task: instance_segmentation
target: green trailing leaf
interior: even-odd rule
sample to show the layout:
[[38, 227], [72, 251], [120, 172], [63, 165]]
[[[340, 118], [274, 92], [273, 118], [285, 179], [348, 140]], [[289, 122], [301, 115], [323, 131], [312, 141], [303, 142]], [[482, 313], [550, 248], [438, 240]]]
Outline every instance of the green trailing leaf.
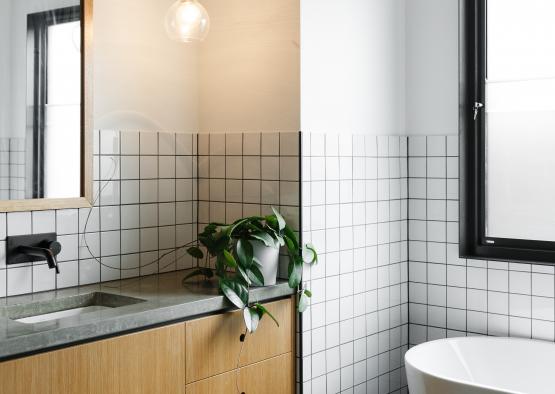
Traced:
[[290, 254], [294, 254], [298, 253], [298, 249], [295, 246], [294, 242], [287, 237], [285, 237], [285, 242], [288, 250]]
[[213, 223], [206, 225], [202, 233], [199, 234], [201, 235], [209, 235], [215, 233], [217, 230], [217, 225]]
[[265, 217], [266, 226], [270, 228], [272, 230], [277, 233], [280, 233], [279, 224], [277, 218], [274, 216], [276, 215], [269, 215]]
[[311, 244], [306, 244], [304, 248], [303, 249], [303, 261], [309, 264], [316, 264], [318, 261], [318, 256], [316, 251], [313, 245]]
[[243, 224], [244, 223], [248, 221], [248, 218], [245, 218], [243, 219], [238, 220], [228, 227], [227, 231], [227, 235], [230, 237], [232, 237], [234, 230]]
[[195, 246], [194, 246], [187, 249], [187, 253], [193, 257], [197, 259], [202, 259], [204, 258], [204, 254], [201, 249]]
[[264, 220], [264, 218], [259, 216], [253, 216], [251, 217], [243, 218], [236, 221], [230, 226], [227, 228], [226, 232], [229, 237], [231, 237], [235, 234], [236, 230], [239, 231], [248, 224], [250, 223], [259, 221]]
[[217, 254], [221, 252], [228, 247], [230, 240], [230, 238], [224, 233], [219, 233], [215, 238], [215, 240], [213, 248], [214, 254]]
[[216, 265], [216, 275], [219, 277], [225, 277], [226, 267], [226, 262], [223, 253], [221, 253], [217, 255], [216, 260], [215, 267]]
[[236, 250], [240, 265], [243, 267], [248, 267], [252, 264], [253, 256], [253, 249], [251, 244], [248, 240], [244, 239], [237, 240]]
[[220, 279], [219, 286], [222, 292], [227, 299], [239, 309], [244, 309], [248, 303], [248, 299], [249, 295], [247, 287], [241, 283], [235, 280], [229, 279]]
[[298, 259], [293, 256], [290, 261], [288, 269], [289, 273], [289, 280], [288, 280], [290, 288], [296, 288], [300, 284], [302, 277], [303, 265], [302, 260]]
[[278, 227], [280, 231], [283, 231], [286, 225], [286, 223], [284, 219], [278, 211], [273, 207], [272, 206], [272, 210], [276, 218], [278, 223]]
[[210, 278], [214, 275], [212, 270], [208, 268], [201, 267], [196, 269], [185, 276], [182, 281], [183, 285], [189, 279], [193, 277], [200, 276], [205, 276], [206, 278]]
[[256, 308], [254, 307], [248, 307], [243, 310], [244, 319], [246, 327], [249, 332], [250, 333], [254, 333], [258, 327], [259, 322], [260, 320], [260, 316]]
[[262, 267], [262, 263], [255, 257], [253, 257], [253, 261], [252, 265], [254, 265], [258, 267], [260, 270]]
[[259, 303], [255, 303], [253, 307], [256, 308], [258, 314], [261, 319], [264, 315], [268, 315], [275, 323], [279, 328], [279, 323], [275, 317], [262, 305]]
[[309, 302], [309, 298], [313, 295], [307, 290], [302, 290], [300, 293], [298, 305], [298, 311], [302, 313], [303, 312], [308, 308]]
[[237, 268], [237, 263], [235, 259], [232, 254], [228, 251], [224, 249], [223, 252], [223, 256], [227, 265], [232, 268]]
[[244, 282], [249, 286], [253, 283], [252, 282], [248, 274], [247, 275], [247, 271], [240, 266], [237, 266], [236, 270], [240, 275]]
[[211, 233], [210, 235], [199, 235], [198, 239], [200, 243], [206, 247], [208, 252], [212, 255], [215, 255], [214, 249], [215, 242], [214, 237]]
[[255, 239], [260, 241], [265, 244], [266, 245], [264, 246], [276, 248], [276, 243], [273, 237], [267, 233], [265, 232], [256, 232], [258, 233], [254, 233], [250, 234], [252, 238], [256, 238]]
[[245, 226], [246, 229], [251, 230], [251, 232], [258, 232], [263, 231], [264, 227], [264, 225], [258, 220], [253, 220], [253, 221], [246, 223]]
[[297, 250], [299, 249], [299, 244], [296, 236], [292, 229], [288, 226], [285, 226], [283, 233], [287, 241], [288, 238], [292, 243], [294, 249]]
[[246, 270], [247, 274], [253, 285], [258, 286], [264, 286], [264, 277], [256, 263], [254, 263]]

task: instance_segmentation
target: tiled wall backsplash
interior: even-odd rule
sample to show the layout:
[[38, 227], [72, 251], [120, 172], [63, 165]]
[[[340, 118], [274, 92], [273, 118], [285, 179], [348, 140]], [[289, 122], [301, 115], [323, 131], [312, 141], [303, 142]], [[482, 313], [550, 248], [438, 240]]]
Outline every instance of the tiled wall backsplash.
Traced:
[[417, 344], [434, 339], [453, 336], [480, 335], [512, 336], [553, 341], [555, 337], [555, 276], [554, 267], [531, 264], [463, 259], [458, 257], [458, 136], [430, 136], [426, 137], [409, 137], [409, 256], [410, 344]]
[[0, 138], [0, 199], [4, 200], [13, 199], [25, 199], [25, 181], [26, 177], [25, 158], [25, 138]]
[[406, 393], [406, 381], [404, 369], [404, 355], [408, 345], [407, 208], [407, 137], [392, 136], [303, 134], [302, 154], [303, 158], [302, 185], [302, 228], [304, 241], [312, 241], [320, 254], [319, 264], [305, 271], [304, 280], [313, 293], [311, 307], [302, 316], [300, 343], [301, 373], [297, 374], [304, 393]]
[[298, 230], [299, 178], [299, 132], [284, 132], [278, 133], [213, 134], [200, 134], [198, 147], [199, 173], [199, 224], [203, 225], [209, 222], [231, 222], [243, 216], [271, 213], [271, 206], [278, 208], [289, 220], [291, 226]]
[[[93, 209], [71, 209], [0, 214], [0, 296], [23, 294], [164, 272], [192, 267], [194, 262], [182, 249], [173, 253], [174, 248], [192, 241], [208, 221], [230, 222], [242, 216], [270, 213], [272, 205], [279, 209], [294, 229], [299, 230], [299, 133], [202, 134], [142, 132], [124, 132], [104, 130], [94, 132], [94, 191], [95, 203]], [[56, 231], [63, 248], [58, 258], [61, 272], [58, 276], [44, 262], [5, 267], [5, 236]], [[287, 264], [282, 263], [282, 275]]]
[[[104, 130], [95, 132], [94, 143], [94, 175], [95, 205], [92, 209], [70, 209], [0, 214], [0, 296], [22, 294], [150, 274], [192, 267], [192, 261], [183, 251], [171, 253], [174, 247], [190, 241], [196, 236], [196, 154], [197, 136], [193, 134], [136, 132], [121, 132]], [[58, 238], [64, 248], [58, 257], [61, 274], [57, 275], [42, 262], [5, 267], [5, 236], [49, 232], [58, 232]]]
[[[271, 206], [279, 210], [289, 224], [295, 231], [299, 231], [299, 180], [300, 176], [299, 153], [299, 132], [266, 132], [254, 133], [199, 134], [198, 152], [199, 218], [199, 232], [208, 222], [230, 223], [242, 217], [272, 213]], [[283, 255], [280, 267], [280, 277], [286, 277], [288, 260]]]
[[[454, 136], [417, 136], [413, 137], [296, 133], [198, 134], [102, 131], [95, 132], [94, 163], [95, 208], [8, 213], [0, 213], [0, 296], [24, 294], [192, 267], [193, 261], [182, 250], [176, 253], [171, 250], [196, 238], [196, 234], [208, 221], [230, 222], [242, 216], [271, 213], [271, 205], [279, 209], [306, 242], [313, 242], [320, 254], [320, 264], [305, 270], [305, 283], [314, 293], [310, 310], [303, 314], [298, 329], [298, 387], [305, 393], [367, 392], [388, 393], [407, 392], [403, 358], [408, 346], [443, 337], [466, 335], [502, 335], [555, 340], [555, 267], [458, 258], [458, 138]], [[64, 248], [59, 256], [61, 275], [56, 275], [44, 262], [5, 267], [5, 236], [56, 231]], [[10, 164], [3, 159], [0, 142], [0, 165]]]

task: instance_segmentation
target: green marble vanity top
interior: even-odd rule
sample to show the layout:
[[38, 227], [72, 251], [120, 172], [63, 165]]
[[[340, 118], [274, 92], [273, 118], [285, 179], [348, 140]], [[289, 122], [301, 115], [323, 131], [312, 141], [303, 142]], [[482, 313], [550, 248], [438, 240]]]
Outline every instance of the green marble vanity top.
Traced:
[[[5, 360], [71, 344], [91, 340], [171, 322], [190, 319], [202, 315], [220, 312], [232, 307], [217, 291], [216, 287], [200, 285], [195, 281], [184, 287], [181, 281], [188, 271], [177, 271], [162, 274], [52, 291], [12, 297], [0, 298], [0, 361]], [[266, 301], [293, 294], [286, 281], [278, 281], [277, 285], [251, 289], [250, 301]], [[51, 320], [30, 322], [28, 316], [48, 314], [58, 317]], [[81, 312], [53, 315], [69, 308], [74, 308]]]

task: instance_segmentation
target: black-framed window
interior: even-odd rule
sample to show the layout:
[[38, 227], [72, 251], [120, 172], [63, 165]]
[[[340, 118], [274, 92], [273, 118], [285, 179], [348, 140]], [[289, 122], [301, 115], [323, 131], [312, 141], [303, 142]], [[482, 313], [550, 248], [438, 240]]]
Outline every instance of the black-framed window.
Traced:
[[31, 127], [28, 127], [28, 142], [30, 159], [26, 162], [31, 163], [29, 168], [30, 194], [28, 198], [45, 198], [45, 151], [47, 122], [47, 107], [49, 103], [49, 43], [50, 27], [58, 25], [81, 22], [81, 6], [71, 6], [34, 13], [27, 15], [28, 59], [30, 63], [28, 67], [28, 99], [32, 112]]
[[555, 263], [555, 27], [552, 22], [555, 12], [555, 3], [532, 0], [524, 2], [497, 0], [460, 0], [460, 125], [461, 139], [460, 162], [460, 255], [469, 258], [547, 263]]

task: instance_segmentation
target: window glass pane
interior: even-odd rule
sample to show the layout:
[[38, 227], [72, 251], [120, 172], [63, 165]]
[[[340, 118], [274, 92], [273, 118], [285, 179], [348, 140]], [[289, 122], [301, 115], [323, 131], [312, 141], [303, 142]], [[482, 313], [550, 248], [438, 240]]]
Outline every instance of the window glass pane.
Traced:
[[44, 164], [45, 184], [45, 198], [64, 198], [80, 196], [80, 118], [81, 86], [80, 63], [80, 21], [53, 25], [48, 28], [48, 42], [47, 61], [48, 79], [46, 114], [47, 123], [45, 133], [45, 160]]
[[532, 78], [550, 78], [555, 76], [555, 0], [487, 0], [487, 47], [488, 80], [498, 80]]
[[486, 236], [491, 237], [555, 241], [555, 22], [555, 0], [488, 0], [487, 33], [486, 132]]

